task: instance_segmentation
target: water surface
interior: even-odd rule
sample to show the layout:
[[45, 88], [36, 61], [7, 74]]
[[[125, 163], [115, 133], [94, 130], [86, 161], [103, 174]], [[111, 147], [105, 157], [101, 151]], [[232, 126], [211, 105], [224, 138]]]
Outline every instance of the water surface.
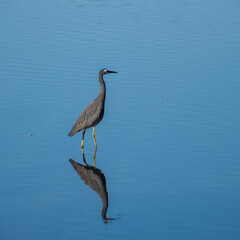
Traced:
[[[34, 2], [29, 0], [15, 1], [0, 2], [0, 77], [1, 144], [0, 179], [0, 239], [145, 239], [239, 239], [240, 233], [240, 164], [239, 160], [240, 122], [239, 106], [240, 72], [239, 66], [240, 44], [240, 21], [238, 1], [152, 1], [91, 1], [75, 0]], [[96, 128], [96, 137], [98, 145], [96, 156], [96, 168], [93, 167], [94, 145], [90, 128], [85, 135], [85, 164], [80, 147], [81, 133], [69, 139], [67, 135], [81, 111], [97, 96], [99, 89], [97, 77], [99, 70], [104, 67], [120, 73], [105, 76], [107, 88], [106, 109], [104, 119]], [[114, 220], [102, 218], [102, 209], [106, 203], [96, 189], [105, 189], [100, 180], [98, 188], [90, 186], [72, 165], [74, 163], [85, 171], [90, 170], [90, 175], [96, 177], [90, 183], [104, 177], [108, 203], [106, 217]]]

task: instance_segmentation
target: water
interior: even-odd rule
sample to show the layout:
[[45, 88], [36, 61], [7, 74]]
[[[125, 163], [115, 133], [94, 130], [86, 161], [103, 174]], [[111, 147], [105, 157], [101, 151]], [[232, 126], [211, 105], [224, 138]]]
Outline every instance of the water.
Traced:
[[[239, 160], [240, 120], [239, 108], [240, 104], [239, 89], [240, 21], [238, 1], [142, 1], [86, 1], [82, 0], [46, 1], [12, 1], [0, 2], [0, 77], [1, 144], [0, 179], [0, 239], [7, 239], [203, 239], [239, 239], [240, 233], [240, 164]], [[96, 170], [93, 166], [94, 145], [90, 128], [85, 135], [85, 158], [93, 177], [89, 184], [75, 170], [69, 160], [79, 163], [86, 169], [80, 147], [81, 133], [69, 139], [67, 135], [81, 111], [97, 96], [99, 89], [97, 78], [98, 71], [103, 67], [120, 72], [105, 77], [107, 87], [106, 110], [103, 121], [96, 127], [96, 137], [98, 145], [96, 156]], [[104, 202], [96, 189], [106, 190], [108, 201], [106, 217], [114, 219], [104, 220], [101, 215]], [[98, 183], [98, 188], [89, 185], [94, 181]], [[105, 178], [106, 187], [100, 180]]]

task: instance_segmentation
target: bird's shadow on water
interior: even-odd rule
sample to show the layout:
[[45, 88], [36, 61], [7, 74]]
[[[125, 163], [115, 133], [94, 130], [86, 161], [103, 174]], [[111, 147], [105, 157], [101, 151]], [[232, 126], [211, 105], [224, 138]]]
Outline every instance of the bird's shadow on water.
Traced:
[[106, 216], [109, 202], [108, 201], [108, 195], [107, 188], [106, 179], [104, 175], [101, 170], [101, 169], [96, 168], [95, 161], [96, 153], [96, 149], [95, 147], [94, 158], [94, 166], [88, 165], [85, 158], [84, 151], [82, 150], [83, 161], [85, 165], [75, 162], [73, 159], [69, 159], [69, 161], [78, 174], [84, 182], [87, 185], [101, 197], [103, 206], [102, 209], [101, 216], [104, 221], [104, 223], [109, 224], [112, 220], [116, 220], [113, 218], [109, 218]]

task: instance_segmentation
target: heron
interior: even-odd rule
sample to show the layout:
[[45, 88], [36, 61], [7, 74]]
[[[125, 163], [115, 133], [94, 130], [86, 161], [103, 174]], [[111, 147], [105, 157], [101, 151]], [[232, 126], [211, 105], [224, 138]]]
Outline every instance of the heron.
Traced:
[[104, 81], [103, 76], [104, 75], [111, 73], [116, 73], [118, 72], [107, 70], [109, 69], [104, 68], [99, 71], [99, 77], [100, 89], [98, 97], [95, 99], [85, 108], [76, 121], [76, 122], [71, 130], [68, 135], [69, 136], [71, 137], [78, 132], [82, 130], [84, 130], [82, 136], [81, 148], [83, 149], [84, 147], [84, 139], [85, 133], [87, 129], [93, 127], [93, 131], [92, 135], [94, 140], [95, 147], [97, 148], [97, 145], [95, 137], [95, 127], [103, 118], [104, 114], [104, 110], [106, 91], [106, 86]]

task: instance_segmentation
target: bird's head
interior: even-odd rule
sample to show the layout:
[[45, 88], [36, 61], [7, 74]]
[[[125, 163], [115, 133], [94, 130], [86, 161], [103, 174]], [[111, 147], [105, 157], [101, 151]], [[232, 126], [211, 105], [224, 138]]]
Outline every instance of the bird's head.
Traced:
[[108, 70], [108, 69], [105, 68], [100, 70], [99, 74], [104, 75], [111, 73], [116, 73], [118, 72]]

